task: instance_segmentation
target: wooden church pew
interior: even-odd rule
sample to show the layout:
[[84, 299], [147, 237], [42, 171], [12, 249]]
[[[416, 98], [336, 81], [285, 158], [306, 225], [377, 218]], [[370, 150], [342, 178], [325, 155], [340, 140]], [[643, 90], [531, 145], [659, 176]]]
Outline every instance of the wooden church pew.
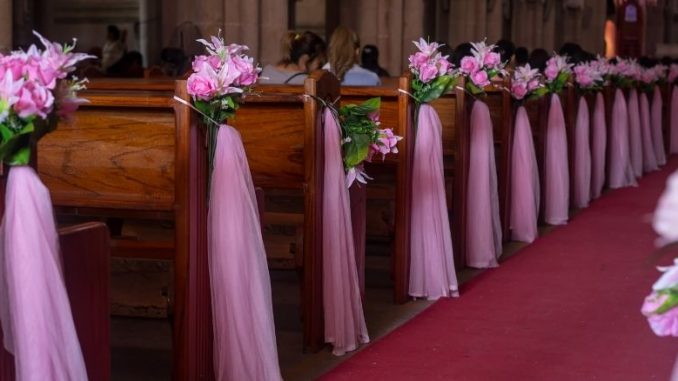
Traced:
[[[80, 343], [89, 380], [110, 380], [111, 366], [110, 341], [110, 268], [109, 264], [110, 256], [109, 234], [106, 225], [102, 223], [92, 222], [60, 228], [59, 235], [63, 275], [76, 330]], [[14, 357], [0, 345], [0, 380], [15, 380]], [[4, 191], [5, 181], [3, 177], [0, 189], [0, 216], [4, 211]], [[3, 332], [0, 328], [0, 344]]]
[[[194, 113], [187, 108], [172, 101], [174, 93], [163, 90], [135, 90], [128, 87], [122, 90], [91, 90], [85, 96], [92, 102], [79, 111], [72, 126], [63, 126], [42, 142], [40, 154], [41, 173], [52, 193], [55, 204], [72, 213], [172, 220], [175, 225], [174, 249], [176, 302], [174, 307], [175, 321], [175, 378], [190, 379], [211, 375], [211, 336], [209, 283], [206, 250], [206, 179], [204, 134]], [[303, 96], [301, 92], [332, 101], [338, 97], [338, 88], [329, 77], [316, 74], [297, 94], [262, 94], [248, 98], [231, 123], [241, 132], [256, 185], [297, 189], [305, 194], [304, 241], [304, 292], [303, 297], [304, 345], [310, 349], [319, 349], [323, 344], [321, 273], [321, 222], [322, 136], [320, 126], [321, 105], [314, 98]], [[176, 84], [176, 94], [187, 100], [185, 80]]]

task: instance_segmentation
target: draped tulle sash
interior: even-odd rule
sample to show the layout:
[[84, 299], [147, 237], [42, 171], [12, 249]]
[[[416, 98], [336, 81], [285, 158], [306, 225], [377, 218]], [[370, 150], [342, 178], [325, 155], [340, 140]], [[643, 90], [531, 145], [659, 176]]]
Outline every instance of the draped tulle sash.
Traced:
[[341, 150], [341, 134], [339, 126], [331, 111], [327, 108], [324, 113], [324, 147], [325, 151], [323, 201], [323, 293], [325, 328], [325, 340], [333, 345], [333, 354], [342, 355], [357, 348], [359, 344], [369, 342], [362, 305], [352, 229], [349, 192], [346, 186]]
[[255, 192], [246, 156], [239, 133], [230, 126], [222, 125], [218, 131], [211, 186], [208, 219], [208, 248], [214, 335], [214, 366], [216, 379], [221, 381], [242, 380], [281, 380], [277, 351], [272, 306], [270, 279], [261, 231]]
[[497, 258], [502, 254], [502, 236], [497, 188], [497, 177], [494, 148], [493, 128], [488, 106], [483, 101], [475, 100], [471, 114], [470, 135], [470, 151], [467, 202], [467, 265], [476, 268], [497, 267]]
[[548, 115], [548, 123], [546, 135], [545, 172], [545, 188], [544, 192], [545, 202], [545, 220], [548, 224], [555, 225], [561, 225], [567, 223], [569, 216], [569, 175], [567, 151], [567, 136], [563, 111], [559, 96], [556, 94], [552, 94], [551, 103]]
[[643, 147], [643, 168], [645, 172], [648, 172], [658, 170], [657, 162], [652, 135], [651, 128], [650, 108], [648, 99], [646, 93], [642, 92], [639, 98], [640, 107], [641, 127]]
[[610, 143], [610, 148], [609, 183], [609, 187], [613, 189], [624, 187], [636, 184], [634, 172], [631, 163], [630, 150], [628, 112], [625, 98], [621, 89], [616, 89], [611, 120]]
[[593, 116], [592, 149], [592, 159], [591, 166], [592, 170], [591, 177], [591, 197], [594, 199], [600, 197], [605, 183], [606, 158], [607, 140], [607, 128], [606, 124], [604, 96], [599, 91], [596, 95], [595, 107]]
[[351, 215], [353, 238], [354, 236], [356, 265], [358, 273], [361, 296], [364, 298], [365, 290], [365, 261], [366, 239], [366, 216], [367, 188], [365, 184], [359, 184], [356, 180], [349, 189]]
[[409, 295], [416, 297], [423, 297], [433, 300], [438, 298], [458, 295], [458, 286], [453, 257], [453, 250], [445, 192], [442, 141], [442, 128], [440, 120], [434, 108], [427, 104], [419, 106], [412, 172], [412, 202], [410, 248], [411, 249]]
[[4, 347], [15, 356], [16, 381], [48, 380], [87, 380], [87, 374], [71, 311], [62, 271], [57, 232], [49, 192], [31, 167], [11, 167], [6, 189], [5, 212], [0, 232], [0, 316], [4, 337]]
[[631, 162], [635, 178], [641, 177], [643, 173], [643, 153], [642, 132], [640, 112], [638, 95], [636, 89], [631, 89], [628, 98], [628, 115]]
[[580, 97], [577, 114], [575, 129], [575, 137], [574, 178], [574, 192], [573, 199], [575, 207], [582, 208], [587, 207], [591, 198], [591, 156], [589, 132], [590, 130], [590, 118], [588, 105], [585, 97]]
[[515, 122], [511, 164], [512, 168], [511, 191], [511, 212], [510, 216], [512, 236], [513, 240], [531, 243], [538, 237], [537, 221], [540, 201], [539, 174], [530, 122], [525, 108], [521, 106], [517, 110]]
[[674, 86], [672, 90], [670, 113], [670, 154], [678, 153], [678, 86]]
[[655, 86], [654, 91], [651, 108], [651, 117], [652, 137], [657, 165], [661, 166], [666, 164], [666, 157], [663, 133], [663, 101], [661, 92], [658, 86]]

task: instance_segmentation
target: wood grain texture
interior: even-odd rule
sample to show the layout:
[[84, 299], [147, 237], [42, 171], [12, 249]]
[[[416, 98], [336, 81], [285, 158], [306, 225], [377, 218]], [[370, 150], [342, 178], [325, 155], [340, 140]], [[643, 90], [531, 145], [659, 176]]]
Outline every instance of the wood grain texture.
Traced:
[[[39, 145], [39, 174], [51, 192], [54, 204], [60, 206], [172, 211], [174, 202], [175, 156], [175, 128], [173, 111], [170, 107], [131, 109], [125, 106], [115, 107], [89, 105], [78, 112], [72, 124], [61, 124], [57, 130], [43, 138]], [[109, 101], [114, 102], [117, 96], [113, 96]]]

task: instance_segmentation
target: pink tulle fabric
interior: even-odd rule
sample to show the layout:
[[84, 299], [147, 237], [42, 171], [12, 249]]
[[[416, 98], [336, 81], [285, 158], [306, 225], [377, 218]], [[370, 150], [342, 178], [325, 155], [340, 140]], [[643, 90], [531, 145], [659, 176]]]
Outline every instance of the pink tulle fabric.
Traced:
[[614, 189], [634, 185], [636, 185], [635, 177], [631, 163], [630, 152], [629, 134], [628, 111], [625, 98], [621, 89], [616, 89], [611, 120], [609, 161], [609, 188]]
[[502, 252], [502, 234], [500, 218], [497, 185], [497, 179], [492, 122], [488, 106], [484, 102], [476, 100], [472, 108], [470, 128], [470, 151], [468, 185], [467, 216], [467, 263], [469, 267], [478, 268], [488, 268], [498, 266], [497, 260]]
[[548, 115], [548, 123], [546, 135], [545, 172], [545, 188], [544, 192], [545, 202], [545, 220], [548, 224], [555, 225], [561, 225], [567, 223], [569, 216], [569, 177], [567, 143], [567, 136], [563, 111], [559, 96], [556, 94], [552, 94], [551, 103]]
[[512, 237], [513, 240], [531, 243], [538, 237], [538, 226], [537, 222], [540, 202], [539, 175], [533, 138], [529, 119], [525, 108], [520, 106], [516, 114], [511, 163], [511, 212], [510, 216]]
[[341, 355], [354, 350], [361, 344], [370, 342], [365, 322], [361, 299], [352, 228], [349, 194], [346, 184], [341, 149], [341, 134], [339, 126], [330, 109], [324, 111], [324, 147], [325, 151], [323, 205], [323, 293], [325, 328], [325, 340], [333, 345], [333, 354]]
[[75, 328], [63, 277], [57, 232], [49, 192], [31, 167], [23, 166], [10, 168], [6, 191], [6, 207], [0, 233], [0, 316], [4, 337], [4, 347], [15, 356], [16, 381], [56, 380], [87, 380], [86, 368]]
[[672, 90], [671, 102], [670, 107], [670, 154], [678, 153], [678, 86], [674, 86]]
[[580, 97], [577, 114], [575, 129], [575, 138], [574, 177], [574, 187], [573, 202], [575, 207], [579, 208], [583, 208], [587, 207], [591, 198], [591, 156], [589, 132], [590, 130], [590, 118], [588, 105], [585, 97]]
[[225, 381], [238, 380], [281, 380], [277, 351], [272, 306], [270, 279], [262, 237], [255, 193], [247, 159], [239, 133], [231, 126], [223, 125], [218, 130], [210, 195], [208, 219], [208, 249], [214, 336], [214, 367], [216, 379]]
[[643, 154], [642, 131], [638, 94], [636, 89], [631, 89], [628, 98], [628, 121], [629, 129], [630, 151], [631, 163], [635, 177], [638, 178], [642, 176], [643, 172]]
[[367, 186], [364, 184], [359, 184], [356, 180], [349, 189], [350, 195], [350, 203], [352, 227], [355, 247], [355, 255], [361, 295], [364, 297], [365, 291], [365, 267], [366, 233], [366, 214], [367, 192]]
[[591, 142], [591, 197], [594, 199], [600, 197], [605, 183], [606, 171], [607, 127], [606, 125], [605, 108], [604, 98], [602, 93], [598, 92], [596, 96], [592, 127]]
[[666, 164], [666, 157], [663, 134], [663, 101], [661, 92], [658, 86], [655, 86], [654, 91], [651, 108], [651, 116], [652, 138], [654, 146], [655, 155], [658, 165], [662, 166]]
[[409, 295], [433, 300], [443, 297], [458, 296], [458, 285], [453, 257], [453, 250], [445, 191], [442, 140], [442, 126], [436, 110], [426, 103], [419, 106], [412, 172], [412, 189], [410, 250], [411, 254], [410, 265]]
[[658, 166], [655, 151], [652, 135], [650, 112], [650, 108], [648, 99], [646, 93], [641, 93], [639, 98], [641, 122], [641, 126], [643, 149], [643, 168], [645, 172], [655, 171], [658, 170]]

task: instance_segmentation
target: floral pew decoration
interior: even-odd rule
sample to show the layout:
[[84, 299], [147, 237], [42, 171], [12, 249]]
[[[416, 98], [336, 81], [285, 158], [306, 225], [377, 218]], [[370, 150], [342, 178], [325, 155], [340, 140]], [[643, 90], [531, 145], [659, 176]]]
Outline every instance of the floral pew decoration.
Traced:
[[650, 112], [650, 126], [653, 146], [656, 160], [658, 166], [662, 166], [666, 164], [666, 155], [664, 147], [663, 128], [663, 101], [660, 86], [667, 83], [668, 66], [658, 64], [650, 68], [643, 68], [640, 78], [640, 88], [643, 93], [647, 93], [648, 100], [651, 99]]
[[544, 216], [546, 223], [553, 225], [562, 225], [567, 223], [569, 218], [569, 180], [568, 157], [567, 135], [563, 110], [560, 94], [570, 83], [573, 65], [569, 63], [566, 56], [555, 55], [548, 60], [544, 71], [545, 85], [550, 95], [550, 102], [548, 116], [548, 123], [546, 127], [545, 137], [544, 192], [545, 205]]
[[[669, 336], [678, 337], [678, 259], [674, 259], [673, 265], [657, 268], [663, 273], [652, 287], [652, 291], [645, 299], [641, 309], [642, 314], [646, 317], [653, 332], [659, 336]], [[653, 228], [659, 236], [658, 244], [662, 246], [674, 243], [678, 240], [678, 173], [674, 173], [667, 179], [667, 186], [659, 201], [654, 215]]]
[[396, 144], [403, 138], [394, 134], [392, 128], [381, 129], [379, 115], [381, 98], [372, 98], [359, 105], [351, 104], [343, 106], [336, 112], [342, 132], [342, 153], [344, 166], [346, 173], [346, 182], [348, 189], [356, 182], [360, 184], [367, 184], [367, 180], [373, 180], [366, 174], [363, 163], [372, 161], [375, 155], [381, 154], [383, 161], [388, 153], [398, 154]]
[[[599, 61], [592, 61], [590, 62], [583, 62], [575, 66], [573, 70], [574, 82], [578, 97], [579, 97], [577, 108], [576, 120], [574, 134], [574, 173], [572, 174], [574, 187], [573, 200], [574, 206], [578, 208], [584, 208], [588, 206], [591, 199], [592, 187], [591, 177], [592, 171], [592, 156], [590, 144], [590, 115], [588, 103], [586, 97], [587, 94], [598, 94], [603, 88], [605, 82], [604, 73], [600, 68], [604, 68]], [[604, 113], [604, 108], [600, 108], [599, 111]]]
[[513, 74], [510, 89], [512, 97], [516, 100], [518, 107], [515, 113], [515, 117], [511, 165], [511, 216], [510, 223], [513, 240], [531, 243], [538, 237], [538, 218], [540, 202], [540, 191], [539, 172], [537, 163], [533, 137], [529, 119], [523, 103], [529, 100], [533, 100], [543, 97], [548, 91], [541, 81], [542, 77], [538, 69], [533, 69], [528, 65], [516, 67]]
[[[611, 67], [610, 82], [616, 87], [615, 94], [615, 104], [613, 104], [613, 119], [620, 119], [616, 110], [622, 103], [624, 89], [629, 91], [629, 113], [632, 136], [635, 135], [636, 122], [636, 107], [638, 111], [638, 118], [640, 123], [642, 152], [642, 172], [654, 171], [658, 169], [657, 161], [652, 138], [650, 108], [647, 95], [638, 88], [642, 80], [642, 69], [634, 59], [620, 59]], [[622, 170], [616, 165], [610, 167], [610, 175], [611, 187], [619, 187], [625, 184], [633, 185], [636, 181], [630, 182]], [[637, 169], [639, 165], [635, 146], [636, 142], [632, 141], [632, 154], [636, 153], [632, 158], [632, 166], [633, 174], [639, 177]], [[620, 157], [619, 150], [612, 146], [610, 160]], [[615, 133], [619, 129], [611, 125], [611, 133]]]
[[364, 162], [372, 162], [375, 155], [380, 155], [383, 161], [388, 153], [398, 154], [396, 145], [402, 138], [394, 134], [391, 128], [382, 129], [379, 115], [381, 102], [381, 98], [372, 98], [358, 105], [354, 104], [348, 104], [335, 111], [336, 116], [339, 121], [342, 136], [342, 153], [344, 168], [346, 172], [346, 184], [350, 194], [350, 202], [351, 216], [356, 263], [358, 274], [360, 291], [363, 298], [365, 291], [365, 253], [367, 218], [366, 214], [367, 202], [367, 181], [373, 179], [365, 173]]
[[678, 64], [670, 64], [669, 70], [667, 78], [668, 84], [670, 87], [671, 94], [670, 113], [670, 148], [669, 153], [671, 154], [678, 153]]
[[[604, 87], [609, 84], [609, 79], [612, 67], [605, 58], [599, 56], [595, 61], [589, 62], [593, 70], [600, 74], [602, 78], [595, 81], [597, 89], [595, 91], [595, 97], [593, 115], [591, 139], [591, 178], [590, 199], [598, 199], [602, 193], [606, 179], [607, 139], [607, 132], [606, 109], [603, 91]], [[584, 91], [589, 93], [589, 90]], [[640, 150], [638, 153], [642, 154]]]
[[442, 124], [436, 111], [430, 103], [444, 95], [456, 85], [456, 75], [447, 57], [438, 52], [441, 45], [434, 42], [429, 43], [422, 38], [414, 43], [418, 51], [409, 57], [409, 66], [412, 76], [411, 88], [415, 106], [415, 138], [412, 167], [410, 254], [409, 295], [416, 298], [425, 298], [433, 300], [443, 297], [458, 297], [458, 285], [454, 263], [452, 241], [445, 190], [442, 138]]
[[187, 90], [193, 101], [193, 106], [178, 97], [174, 99], [200, 112], [208, 135], [209, 174], [208, 250], [214, 342], [213, 366], [217, 380], [263, 379], [270, 380], [281, 380], [277, 354], [271, 295], [271, 287], [252, 179], [241, 137], [236, 129], [226, 124], [227, 120], [234, 117], [243, 96], [251, 92], [258, 79], [261, 70], [246, 53], [248, 47], [235, 44], [226, 45], [222, 37], [213, 36], [210, 40], [197, 40], [206, 47], [207, 55], [196, 56], [192, 64], [193, 72], [187, 81]]
[[25, 51], [16, 51], [4, 56], [0, 54], [0, 160], [10, 168], [6, 186], [4, 215], [0, 231], [0, 316], [4, 337], [4, 348], [14, 355], [16, 380], [87, 380], [87, 374], [82, 353], [75, 328], [61, 268], [61, 259], [50, 194], [31, 166], [32, 150], [43, 136], [54, 130], [60, 121], [67, 121], [85, 100], [78, 98], [77, 92], [85, 88], [86, 81], [71, 76], [77, 64], [91, 56], [74, 52], [75, 45], [52, 43], [34, 31], [44, 47], [31, 46]]
[[494, 52], [495, 46], [480, 42], [472, 43], [471, 55], [461, 59], [459, 71], [464, 80], [464, 90], [474, 97], [470, 120], [470, 138], [467, 201], [466, 221], [467, 231], [465, 252], [467, 266], [475, 268], [489, 268], [498, 266], [498, 259], [502, 252], [502, 234], [499, 205], [498, 186], [494, 146], [493, 127], [489, 108], [482, 98], [485, 94], [485, 88], [506, 74], [499, 54]]

